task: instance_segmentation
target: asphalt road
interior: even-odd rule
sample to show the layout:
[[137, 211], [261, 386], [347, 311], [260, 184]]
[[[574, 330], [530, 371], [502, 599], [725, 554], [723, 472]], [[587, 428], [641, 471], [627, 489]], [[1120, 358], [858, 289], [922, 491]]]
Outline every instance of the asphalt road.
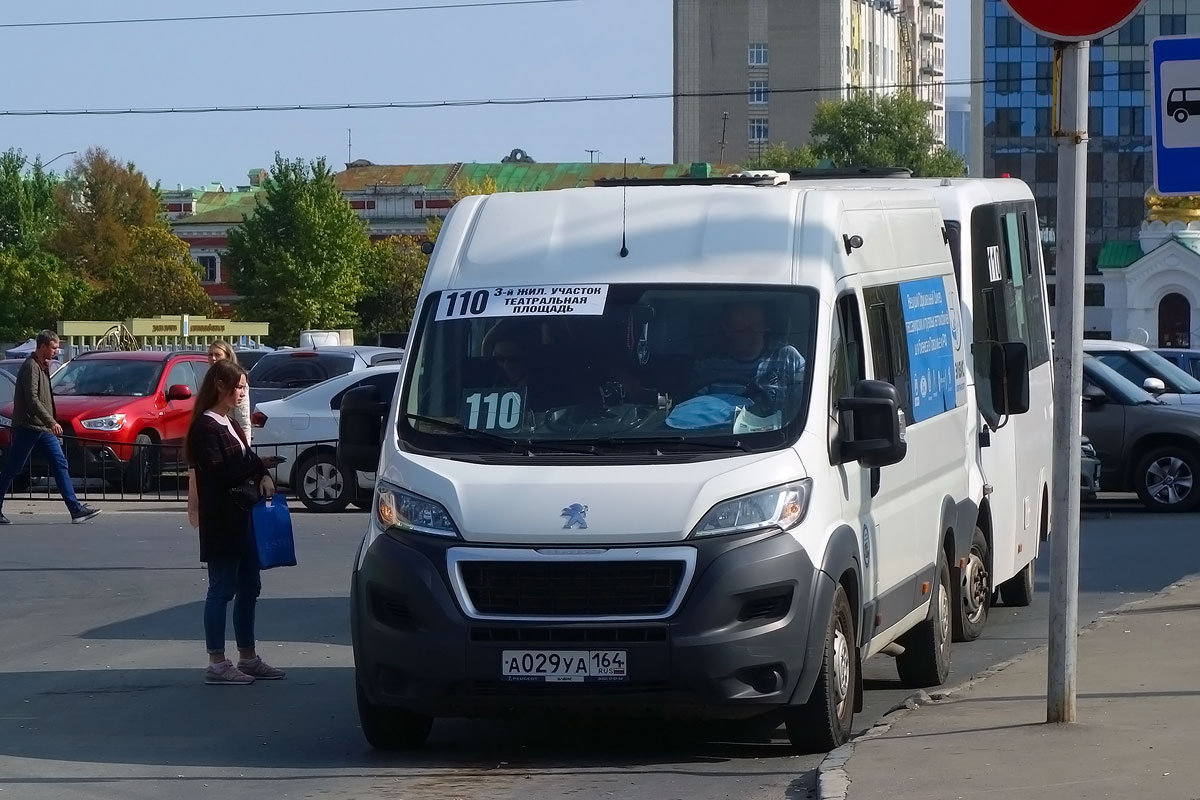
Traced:
[[[193, 534], [180, 511], [151, 506], [129, 511], [108, 510], [88, 526], [68, 526], [61, 504], [8, 502], [4, 510], [17, 524], [0, 531], [0, 576], [4, 612], [0, 617], [0, 800], [96, 800], [111, 798], [354, 798], [520, 798], [603, 797], [706, 800], [720, 798], [805, 798], [814, 796], [816, 756], [791, 756], [780, 731], [765, 723], [729, 727], [545, 718], [498, 721], [440, 721], [426, 750], [403, 756], [374, 754], [359, 733], [354, 705], [346, 596], [350, 566], [366, 518], [362, 514], [295, 515], [300, 567], [266, 572], [259, 617], [260, 650], [270, 663], [290, 670], [285, 681], [242, 687], [204, 687], [201, 603], [205, 588]], [[1119, 502], [1088, 509], [1084, 516], [1081, 571], [1081, 625], [1108, 609], [1152, 593], [1200, 568], [1197, 516], [1156, 516]], [[1038, 601], [1029, 609], [996, 608], [983, 639], [954, 648], [950, 685], [1044, 642], [1046, 625], [1046, 563], [1041, 564]], [[889, 658], [869, 662], [866, 709], [856, 720], [864, 728], [904, 698]]]

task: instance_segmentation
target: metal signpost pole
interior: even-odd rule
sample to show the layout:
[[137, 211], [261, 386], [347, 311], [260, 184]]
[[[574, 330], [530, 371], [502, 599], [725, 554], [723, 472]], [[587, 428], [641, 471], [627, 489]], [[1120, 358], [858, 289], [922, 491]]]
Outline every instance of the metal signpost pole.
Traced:
[[1084, 271], [1089, 57], [1090, 43], [1056, 43], [1056, 61], [1061, 69], [1058, 85], [1059, 189], [1057, 214], [1056, 327], [1053, 361], [1053, 403], [1054, 480], [1051, 507], [1051, 558], [1047, 722], [1068, 723], [1076, 721], [1076, 672], [1078, 609], [1080, 462], [1082, 371], [1081, 367], [1084, 314]]

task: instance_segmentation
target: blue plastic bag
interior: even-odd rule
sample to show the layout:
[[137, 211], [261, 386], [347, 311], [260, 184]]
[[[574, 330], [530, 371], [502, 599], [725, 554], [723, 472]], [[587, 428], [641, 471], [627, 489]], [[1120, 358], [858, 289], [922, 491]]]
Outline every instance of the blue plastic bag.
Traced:
[[282, 566], [293, 566], [297, 565], [291, 518], [286, 499], [283, 494], [277, 493], [262, 500], [252, 508], [252, 526], [256, 544], [260, 569], [264, 570]]

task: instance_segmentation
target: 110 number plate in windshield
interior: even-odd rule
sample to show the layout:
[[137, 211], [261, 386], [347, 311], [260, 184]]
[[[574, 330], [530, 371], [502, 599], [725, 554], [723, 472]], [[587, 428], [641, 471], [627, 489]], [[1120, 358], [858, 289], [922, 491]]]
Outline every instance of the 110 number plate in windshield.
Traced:
[[626, 651], [524, 651], [504, 650], [502, 654], [502, 678], [507, 681], [532, 682], [608, 682], [628, 680]]

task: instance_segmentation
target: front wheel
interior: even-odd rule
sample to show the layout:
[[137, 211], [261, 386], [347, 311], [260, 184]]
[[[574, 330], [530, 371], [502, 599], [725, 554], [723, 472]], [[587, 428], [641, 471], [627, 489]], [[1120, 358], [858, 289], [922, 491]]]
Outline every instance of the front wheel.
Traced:
[[836, 588], [830, 617], [825, 636], [825, 651], [817, 681], [808, 700], [804, 705], [785, 709], [784, 718], [789, 740], [794, 747], [803, 752], [827, 752], [845, 743], [851, 736], [855, 702], [854, 695], [857, 679], [856, 641], [852, 611], [844, 589], [840, 584]]
[[129, 493], [142, 494], [153, 491], [157, 485], [160, 476], [159, 463], [159, 452], [151, 437], [146, 434], [138, 434], [135, 440], [132, 457], [126, 466], [122, 480], [124, 491]]
[[421, 747], [426, 741], [432, 729], [432, 718], [403, 709], [384, 706], [371, 703], [360, 685], [357, 685], [357, 704], [361, 727], [365, 738], [373, 748], [388, 751], [413, 749]]
[[1200, 461], [1192, 451], [1173, 445], [1168, 445], [1153, 449], [1143, 456], [1135, 468], [1134, 479], [1135, 490], [1143, 504], [1152, 511], [1165, 512], [1187, 512], [1193, 510], [1200, 501], [1200, 488], [1196, 484], [1200, 469]]
[[958, 613], [954, 615], [953, 640], [957, 642], [975, 641], [982, 633], [988, 617], [993, 591], [989, 569], [989, 550], [986, 538], [982, 530], [975, 527], [966, 566], [961, 570], [961, 578], [956, 594]]
[[906, 650], [895, 658], [901, 683], [910, 688], [925, 688], [942, 684], [948, 678], [952, 633], [951, 616], [952, 612], [950, 575], [944, 553], [940, 553], [938, 561], [937, 574], [930, 612], [926, 620], [902, 636], [899, 642]]
[[296, 468], [295, 479], [297, 496], [308, 510], [314, 512], [339, 512], [344, 510], [351, 500], [352, 489], [347, 472], [343, 471], [337, 462], [335, 454], [329, 451], [319, 451], [306, 456]]

